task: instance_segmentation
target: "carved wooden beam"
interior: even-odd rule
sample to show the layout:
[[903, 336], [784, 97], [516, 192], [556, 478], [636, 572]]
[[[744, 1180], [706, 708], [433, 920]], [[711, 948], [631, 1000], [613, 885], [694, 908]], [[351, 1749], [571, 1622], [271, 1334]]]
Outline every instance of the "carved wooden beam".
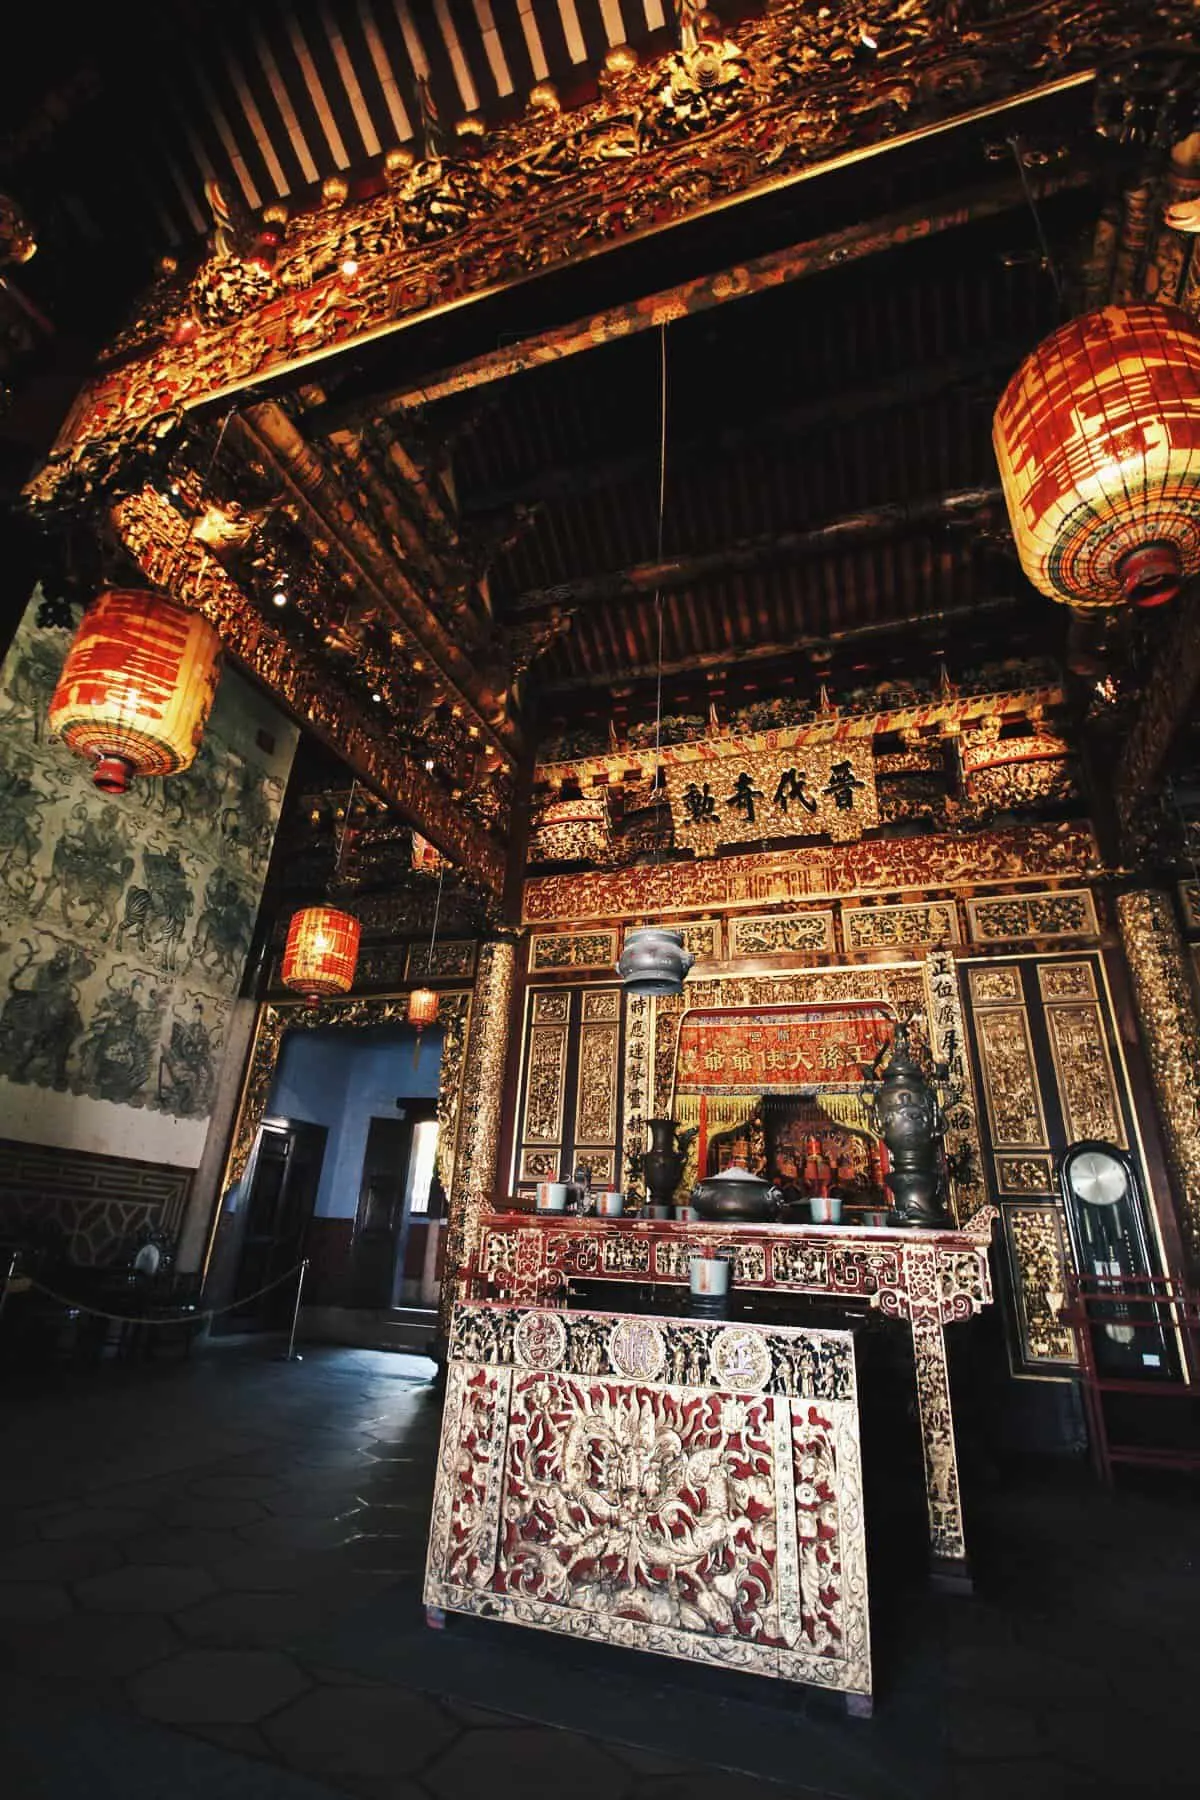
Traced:
[[147, 488], [113, 508], [112, 518], [117, 534], [150, 580], [211, 620], [229, 654], [268, 689], [289, 714], [336, 752], [363, 783], [394, 807], [449, 858], [496, 893], [504, 885], [504, 849], [469, 819], [419, 762], [398, 751], [389, 740], [385, 722], [368, 716], [353, 694], [332, 677], [328, 668], [260, 616], [216, 558], [193, 536], [188, 522], [154, 488]]
[[[671, 322], [733, 302], [1030, 204], [1020, 181], [987, 184], [955, 194], [939, 206], [920, 205], [819, 237], [536, 334], [396, 388], [316, 409], [308, 418], [314, 430], [326, 433], [365, 418], [425, 405]], [[1067, 168], [1030, 179], [1030, 190], [1039, 202], [1061, 192], [1088, 187], [1095, 178], [1090, 168]]]
[[[671, 445], [669, 456], [671, 475], [741, 453], [748, 448], [801, 437], [831, 423], [842, 425], [892, 409], [910, 406], [948, 391], [975, 386], [998, 395], [1001, 387], [1029, 352], [1029, 341], [987, 343], [969, 352], [853, 389], [840, 390], [805, 403], [757, 415], [750, 423], [704, 433]], [[657, 449], [638, 448], [573, 466], [555, 465], [539, 469], [503, 486], [462, 494], [461, 512], [464, 519], [543, 502], [575, 497], [653, 474], [657, 469]]]
[[[799, 653], [869, 640], [924, 628], [968, 627], [994, 615], [1012, 612], [1023, 603], [1018, 596], [994, 596], [966, 605], [924, 612], [908, 618], [879, 620], [833, 632], [792, 637], [785, 643], [757, 643], [739, 648], [725, 648], [705, 653], [692, 653], [687, 657], [662, 663], [662, 677], [670, 679], [712, 669], [722, 669], [787, 657], [795, 658]], [[598, 687], [610, 687], [613, 680], [634, 681], [656, 679], [659, 670], [657, 661], [623, 667], [617, 674], [595, 672], [553, 680], [538, 686], [538, 694], [547, 704], [560, 697]]]
[[941, 525], [978, 526], [1003, 515], [1003, 497], [999, 486], [964, 490], [909, 504], [890, 504], [856, 513], [809, 530], [779, 532], [713, 551], [647, 562], [522, 593], [508, 611], [521, 617], [569, 607], [595, 606], [677, 588], [715, 576], [758, 569], [805, 556], [826, 554], [874, 540]]
[[1141, 708], [1123, 748], [1116, 772], [1113, 791], [1119, 827], [1128, 849], [1134, 840], [1137, 815], [1162, 784], [1170, 754], [1180, 730], [1188, 723], [1200, 685], [1200, 582], [1192, 582], [1184, 589], [1175, 606], [1144, 685]]
[[426, 663], [453, 699], [475, 723], [484, 741], [492, 744], [510, 764], [521, 751], [520, 733], [505, 715], [503, 684], [498, 672], [491, 685], [480, 670], [478, 658], [457, 645], [401, 568], [397, 558], [380, 539], [332, 472], [321, 450], [306, 439], [281, 407], [271, 401], [250, 407], [231, 421], [230, 433], [270, 466], [298, 505], [312, 534], [334, 542], [362, 585], [411, 637], [417, 661]]

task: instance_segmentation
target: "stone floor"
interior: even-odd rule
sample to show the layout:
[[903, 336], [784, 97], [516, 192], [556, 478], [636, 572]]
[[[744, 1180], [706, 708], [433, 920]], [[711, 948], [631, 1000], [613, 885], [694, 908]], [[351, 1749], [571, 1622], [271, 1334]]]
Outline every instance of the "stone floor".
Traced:
[[[875, 1721], [829, 1720], [822, 1728], [835, 1754], [816, 1772], [799, 1749], [791, 1785], [775, 1785], [606, 1740], [601, 1718], [590, 1731], [569, 1732], [322, 1661], [315, 1647], [355, 1631], [355, 1615], [411, 1590], [421, 1562], [439, 1407], [420, 1360], [366, 1351], [311, 1349], [302, 1364], [273, 1361], [265, 1345], [222, 1343], [181, 1364], [107, 1365], [6, 1381], [0, 1443], [0, 1791], [7, 1800], [185, 1800], [218, 1787], [224, 1800], [471, 1800], [564, 1793], [572, 1800], [856, 1800], [885, 1791], [878, 1781], [829, 1776], [839, 1747], [883, 1746], [920, 1734], [934, 1770], [918, 1777], [900, 1757], [889, 1791], [968, 1800], [1095, 1794], [1195, 1795], [1200, 1789], [1200, 1572], [1193, 1487], [1161, 1477], [1107, 1496], [1081, 1470], [1045, 1469], [1007, 1475], [975, 1503], [980, 1592], [974, 1600], [909, 1597], [883, 1668]], [[638, 1679], [652, 1682], [654, 1666], [637, 1659]]]

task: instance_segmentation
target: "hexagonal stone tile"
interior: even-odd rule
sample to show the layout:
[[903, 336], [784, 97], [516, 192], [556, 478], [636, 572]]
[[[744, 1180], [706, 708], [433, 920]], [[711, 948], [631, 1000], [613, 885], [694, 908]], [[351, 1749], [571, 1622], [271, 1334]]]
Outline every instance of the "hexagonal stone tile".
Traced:
[[17, 1620], [53, 1620], [64, 1616], [72, 1611], [70, 1598], [64, 1587], [42, 1583], [6, 1583], [0, 1583], [0, 1619]]
[[51, 1622], [24, 1622], [12, 1628], [20, 1634], [13, 1640], [21, 1672], [73, 1683], [91, 1684], [98, 1681], [117, 1680], [145, 1668], [179, 1650], [179, 1636], [165, 1619], [152, 1616], [120, 1616], [78, 1611]]
[[205, 1569], [176, 1565], [131, 1564], [77, 1583], [76, 1592], [80, 1604], [93, 1610], [115, 1613], [170, 1613], [204, 1599], [215, 1591], [215, 1584]]
[[333, 1778], [342, 1777], [403, 1775], [418, 1769], [452, 1740], [456, 1729], [434, 1702], [420, 1695], [394, 1688], [321, 1687], [264, 1724], [267, 1740], [295, 1766]]
[[128, 1540], [123, 1547], [130, 1562], [142, 1563], [211, 1566], [244, 1552], [245, 1547], [235, 1533], [216, 1531], [159, 1530]]
[[169, 1521], [172, 1525], [190, 1528], [216, 1530], [231, 1529], [249, 1525], [264, 1518], [263, 1507], [256, 1500], [243, 1498], [223, 1498], [213, 1499], [199, 1497], [181, 1499], [170, 1510]]
[[276, 1492], [281, 1484], [280, 1478], [263, 1474], [230, 1473], [205, 1477], [190, 1484], [188, 1489], [192, 1495], [208, 1499], [261, 1499]]
[[183, 1724], [198, 1722], [252, 1724], [294, 1701], [308, 1686], [305, 1676], [287, 1656], [268, 1650], [198, 1650], [177, 1654], [138, 1675], [128, 1684], [131, 1697], [141, 1711], [164, 1722]]
[[233, 1646], [286, 1644], [303, 1634], [318, 1630], [330, 1610], [329, 1605], [307, 1593], [275, 1592], [234, 1592], [215, 1595], [178, 1613], [176, 1623], [185, 1636], [196, 1641]]
[[423, 1782], [439, 1800], [475, 1800], [487, 1792], [497, 1796], [569, 1793], [572, 1800], [613, 1800], [629, 1786], [629, 1773], [606, 1753], [581, 1736], [547, 1727], [529, 1727], [497, 1733], [491, 1730], [469, 1730], [422, 1775]]
[[120, 1508], [86, 1507], [46, 1520], [41, 1527], [42, 1536], [51, 1541], [88, 1537], [118, 1537], [132, 1535], [147, 1524], [146, 1512]]
[[63, 1542], [30, 1544], [0, 1551], [0, 1580], [15, 1583], [38, 1582], [71, 1582], [121, 1566], [121, 1554], [111, 1543], [101, 1540], [76, 1540]]

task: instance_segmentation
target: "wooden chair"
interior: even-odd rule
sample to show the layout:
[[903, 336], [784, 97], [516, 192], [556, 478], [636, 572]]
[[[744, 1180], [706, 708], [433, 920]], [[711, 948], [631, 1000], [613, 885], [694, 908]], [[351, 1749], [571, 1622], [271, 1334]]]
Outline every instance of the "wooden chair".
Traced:
[[[1065, 1306], [1059, 1316], [1076, 1329], [1080, 1360], [1079, 1377], [1094, 1466], [1103, 1481], [1112, 1484], [1114, 1463], [1186, 1470], [1200, 1469], [1200, 1292], [1173, 1277], [1162, 1275], [1110, 1277], [1069, 1273]], [[1096, 1358], [1096, 1334], [1105, 1330], [1130, 1331], [1150, 1327], [1169, 1345], [1177, 1366], [1161, 1377], [1148, 1379], [1102, 1373]], [[1190, 1441], [1162, 1444], [1124, 1436], [1134, 1412], [1140, 1425], [1152, 1426], [1153, 1408], [1163, 1401], [1190, 1401], [1197, 1417], [1180, 1421], [1185, 1433], [1191, 1428]], [[1128, 1399], [1112, 1410], [1105, 1402], [1108, 1396], [1124, 1396]]]

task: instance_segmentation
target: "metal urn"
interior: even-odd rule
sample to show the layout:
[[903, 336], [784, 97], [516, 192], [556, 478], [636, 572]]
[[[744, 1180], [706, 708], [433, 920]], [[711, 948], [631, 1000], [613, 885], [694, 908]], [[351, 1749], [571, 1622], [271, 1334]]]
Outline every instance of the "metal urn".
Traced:
[[696, 1131], [694, 1127], [682, 1132], [672, 1119], [649, 1119], [650, 1147], [641, 1156], [641, 1172], [644, 1177], [652, 1206], [666, 1211], [670, 1206], [683, 1174], [687, 1148]]
[[906, 1025], [899, 1023], [895, 1029], [891, 1058], [873, 1102], [876, 1122], [893, 1164], [885, 1179], [893, 1194], [892, 1224], [937, 1227], [948, 1223], [937, 1144], [945, 1128], [939, 1100], [914, 1058]]
[[625, 991], [635, 995], [661, 995], [678, 993], [696, 958], [685, 948], [682, 932], [668, 928], [651, 926], [639, 928], [628, 933], [617, 966]]

